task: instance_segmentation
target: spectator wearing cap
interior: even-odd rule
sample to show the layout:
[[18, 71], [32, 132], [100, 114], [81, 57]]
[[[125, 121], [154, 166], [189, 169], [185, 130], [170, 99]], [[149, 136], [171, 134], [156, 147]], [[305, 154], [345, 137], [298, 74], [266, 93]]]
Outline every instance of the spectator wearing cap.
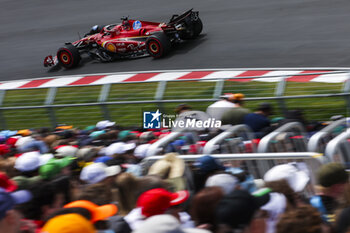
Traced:
[[39, 169], [39, 174], [42, 179], [47, 180], [51, 180], [61, 174], [65, 174], [68, 175], [70, 174], [70, 170], [66, 168], [72, 163], [75, 158], [67, 156], [61, 159], [57, 159], [53, 158], [49, 160], [46, 164], [42, 165]]
[[70, 214], [59, 215], [59, 216], [54, 217], [47, 222], [44, 226], [41, 232], [50, 233], [96, 233], [96, 229], [94, 228], [93, 224], [81, 215], [79, 214], [74, 213], [70, 213]]
[[117, 214], [118, 210], [117, 206], [113, 204], [107, 204], [99, 206], [94, 203], [90, 201], [84, 200], [78, 200], [72, 202], [65, 205], [64, 208], [82, 208], [87, 209], [90, 213], [91, 217], [90, 221], [94, 224], [100, 221], [103, 221], [116, 214]]
[[47, 162], [47, 156], [40, 155], [40, 153], [35, 151], [31, 152], [28, 152], [24, 153], [19, 157], [15, 160], [15, 169], [20, 172], [20, 176], [13, 177], [13, 179], [18, 185], [20, 189], [25, 189], [29, 187], [29, 186], [38, 182], [42, 179], [39, 175], [38, 177], [39, 171], [39, 167]]
[[209, 155], [205, 155], [196, 160], [193, 164], [193, 170], [194, 184], [195, 192], [197, 192], [202, 189], [205, 185], [207, 178], [215, 174], [223, 173], [225, 171], [225, 167], [223, 166], [219, 160]]
[[75, 157], [78, 151], [78, 147], [77, 146], [67, 145], [60, 145], [55, 148], [56, 150], [55, 157], [60, 158], [67, 157], [65, 156]]
[[245, 116], [250, 113], [250, 110], [246, 108], [244, 108], [242, 104], [237, 104], [236, 107], [228, 109], [228, 110], [224, 112], [221, 118], [222, 124], [225, 125], [232, 125], [243, 124]]
[[195, 222], [196, 226], [215, 232], [217, 225], [215, 219], [215, 210], [218, 203], [224, 196], [224, 192], [221, 188], [217, 186], [209, 187], [204, 188], [196, 194], [193, 198], [191, 205], [191, 216]]
[[[124, 218], [129, 225], [132, 230], [138, 229], [143, 221], [147, 218], [157, 215], [163, 214], [167, 211], [173, 206], [177, 206], [186, 201], [189, 197], [189, 192], [184, 190], [176, 192], [177, 193], [172, 193], [162, 188], [155, 188], [142, 193], [139, 197], [137, 201], [137, 207], [126, 216]], [[179, 212], [171, 212], [177, 215], [174, 217], [180, 218]]]
[[169, 185], [167, 183], [157, 176], [145, 176], [138, 178], [129, 173], [123, 173], [116, 178], [116, 183], [118, 187], [119, 195], [119, 207], [121, 215], [126, 217], [115, 216], [111, 217], [110, 220], [111, 227], [115, 232], [122, 233], [130, 233], [132, 230], [130, 225], [135, 225], [135, 223], [143, 220], [145, 216], [142, 216], [140, 207], [135, 208], [138, 199], [141, 194], [149, 190], [157, 188], [162, 188], [167, 189]]
[[8, 192], [4, 189], [0, 188], [0, 228], [1, 232], [12, 233], [18, 233], [20, 229], [21, 225], [21, 215], [19, 211], [15, 210], [15, 206], [19, 204], [25, 203], [31, 199], [31, 195], [30, 192], [23, 190], [15, 192]]
[[269, 193], [259, 194], [255, 196], [244, 190], [234, 190], [231, 194], [226, 196], [222, 198], [216, 207], [216, 219], [219, 228], [218, 232], [222, 232], [219, 230], [224, 228], [229, 230], [226, 232], [233, 232], [240, 231], [244, 232], [247, 230], [249, 233], [249, 229], [254, 216], [259, 210], [262, 206], [269, 202], [270, 197]]
[[238, 107], [242, 107], [243, 105], [244, 94], [240, 93], [232, 94], [234, 93], [225, 93], [224, 95], [220, 96], [220, 100], [219, 100], [212, 104], [208, 106], [207, 110], [206, 111], [210, 116], [218, 120], [221, 120], [224, 113], [233, 108]]
[[244, 118], [243, 123], [247, 125], [252, 129], [258, 139], [262, 137], [271, 131], [270, 125], [270, 121], [268, 117], [273, 114], [273, 108], [271, 104], [269, 103], [262, 103], [258, 106], [257, 111], [253, 112], [255, 113], [250, 113], [244, 116]]
[[37, 229], [41, 229], [44, 224], [46, 219], [54, 212], [60, 209], [64, 205], [65, 199], [65, 192], [70, 192], [69, 187], [65, 186], [63, 191], [61, 184], [57, 184], [52, 182], [42, 181], [30, 187], [29, 191], [32, 193], [32, 199], [28, 202], [17, 207], [23, 215], [25, 219], [30, 220], [35, 224]]
[[148, 175], [156, 175], [163, 179], [172, 185], [174, 190], [177, 191], [183, 190], [188, 188], [193, 183], [192, 178], [189, 174], [185, 174], [185, 168], [186, 170], [185, 162], [181, 159], [177, 157], [178, 153], [169, 153], [165, 155], [164, 156], [164, 157], [158, 160], [150, 167], [148, 171]]
[[117, 122], [112, 122], [108, 120], [102, 120], [104, 121], [100, 121], [96, 124], [96, 128], [99, 130], [102, 130], [107, 129], [115, 125], [116, 123]]
[[345, 187], [348, 182], [348, 174], [345, 169], [344, 166], [339, 163], [329, 163], [324, 165], [318, 170], [317, 174], [318, 182], [321, 187], [319, 194], [311, 197], [310, 201], [311, 205], [318, 209], [324, 221], [330, 224], [334, 223], [336, 219], [335, 212], [339, 206], [337, 199], [344, 194]]
[[107, 184], [111, 184], [113, 181], [114, 183], [113, 178], [119, 174], [121, 173], [121, 167], [117, 165], [112, 166], [108, 166], [103, 163], [98, 162], [100, 163], [93, 163], [83, 168], [80, 174], [80, 180], [81, 180], [89, 184], [95, 184], [101, 182], [103, 182]]
[[23, 152], [38, 151], [42, 154], [48, 153], [49, 152], [49, 148], [47, 144], [43, 141], [43, 138], [38, 134], [34, 134], [36, 135], [21, 138], [17, 141], [21, 142], [22, 139], [25, 140], [21, 145], [17, 146], [18, 151]]
[[287, 164], [276, 165], [265, 173], [264, 178], [265, 186], [272, 189], [274, 193], [275, 192], [283, 194], [287, 200], [287, 209], [298, 207], [297, 206], [300, 202], [299, 195], [302, 193], [309, 183], [310, 179], [308, 172], [305, 168], [303, 163], [299, 164], [294, 164], [291, 163]]
[[151, 217], [144, 221], [141, 225], [137, 230], [133, 231], [133, 233], [142, 233], [146, 232], [159, 233], [211, 233], [208, 231], [203, 229], [191, 228], [185, 228], [181, 227], [180, 222], [176, 218], [171, 215], [164, 214], [162, 215], [158, 215]]
[[216, 174], [209, 177], [208, 178], [205, 183], [205, 187], [214, 187], [212, 186], [220, 187], [226, 196], [227, 195], [229, 194], [239, 187], [239, 180], [234, 176], [230, 174], [222, 173], [224, 174]]

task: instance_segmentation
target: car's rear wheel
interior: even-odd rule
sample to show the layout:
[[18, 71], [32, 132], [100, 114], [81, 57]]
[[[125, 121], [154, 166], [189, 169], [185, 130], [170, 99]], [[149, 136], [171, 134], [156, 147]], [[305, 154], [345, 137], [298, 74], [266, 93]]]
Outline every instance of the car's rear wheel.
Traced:
[[155, 58], [159, 58], [164, 56], [171, 51], [171, 44], [168, 37], [163, 33], [158, 33], [149, 37], [146, 41], [146, 47], [147, 51], [151, 56]]
[[57, 58], [61, 66], [67, 69], [77, 67], [81, 59], [79, 52], [77, 48], [71, 44], [68, 44], [63, 47], [59, 48], [57, 52]]

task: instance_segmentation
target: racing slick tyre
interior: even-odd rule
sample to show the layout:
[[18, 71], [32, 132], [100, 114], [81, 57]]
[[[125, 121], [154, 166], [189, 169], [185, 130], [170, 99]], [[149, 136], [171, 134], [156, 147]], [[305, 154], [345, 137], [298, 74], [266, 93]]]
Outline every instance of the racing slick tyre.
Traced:
[[189, 26], [189, 30], [180, 34], [180, 38], [184, 40], [193, 39], [197, 38], [202, 31], [203, 27], [203, 24], [200, 18], [196, 19], [198, 20], [191, 22], [193, 23]]
[[60, 65], [65, 68], [68, 69], [76, 67], [79, 63], [81, 59], [79, 52], [77, 48], [71, 44], [68, 44], [63, 47], [59, 48], [57, 52], [57, 58], [59, 62]]
[[149, 37], [146, 41], [146, 47], [147, 51], [151, 56], [155, 58], [159, 58], [164, 56], [171, 51], [171, 44], [169, 38], [163, 33], [158, 33]]

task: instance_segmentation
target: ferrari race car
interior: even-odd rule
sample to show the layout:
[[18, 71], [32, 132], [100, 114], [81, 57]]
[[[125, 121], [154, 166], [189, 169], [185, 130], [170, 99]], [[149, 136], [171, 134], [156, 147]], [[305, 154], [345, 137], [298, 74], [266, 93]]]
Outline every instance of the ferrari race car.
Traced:
[[159, 58], [164, 56], [169, 53], [174, 45], [184, 40], [193, 39], [197, 37], [201, 33], [203, 26], [198, 12], [191, 9], [180, 15], [173, 15], [168, 23], [151, 22], [128, 19], [127, 17], [122, 18], [122, 23], [118, 24], [112, 24], [101, 27], [96, 25], [91, 28], [91, 31], [82, 38], [72, 43], [67, 43], [62, 47], [58, 49], [56, 56], [49, 55], [44, 60], [44, 67], [59, 65], [67, 69], [75, 67], [79, 65], [83, 54], [86, 54], [92, 58], [103, 62], [107, 62], [115, 60], [119, 58], [130, 58], [150, 55], [155, 58]]

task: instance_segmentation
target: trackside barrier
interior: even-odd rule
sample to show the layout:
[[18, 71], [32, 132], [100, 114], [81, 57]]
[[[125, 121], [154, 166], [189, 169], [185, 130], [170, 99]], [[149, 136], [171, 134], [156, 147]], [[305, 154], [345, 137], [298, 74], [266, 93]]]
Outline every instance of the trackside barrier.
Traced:
[[342, 163], [349, 164], [350, 160], [350, 142], [347, 140], [350, 139], [350, 129], [347, 129], [347, 130], [336, 137], [329, 142], [326, 147], [325, 151], [325, 155], [328, 160], [334, 162], [338, 162]]
[[[208, 70], [216, 73], [203, 79], [192, 77], [188, 79], [182, 79], [167, 80], [168, 74], [188, 73], [188, 70], [168, 71], [158, 71], [162, 78], [145, 81], [117, 81], [122, 77], [130, 75], [129, 73], [115, 73], [109, 77], [110, 83], [93, 82], [89, 84], [80, 85], [69, 83], [71, 79], [77, 80], [74, 76], [60, 79], [66, 86], [52, 84], [31, 88], [32, 84], [46, 80], [35, 80], [28, 85], [18, 85], [24, 82], [4, 83], [0, 88], [0, 125], [2, 129], [17, 128], [54, 127], [59, 123], [69, 123], [79, 127], [90, 125], [104, 119], [115, 121], [119, 124], [128, 126], [135, 125], [141, 125], [141, 107], [159, 108], [164, 113], [171, 113], [176, 105], [180, 103], [188, 103], [194, 106], [199, 110], [205, 110], [208, 105], [217, 100], [222, 93], [239, 91], [246, 95], [247, 106], [252, 102], [267, 101], [275, 102], [282, 113], [289, 109], [305, 107], [304, 112], [311, 120], [328, 120], [330, 115], [321, 111], [327, 107], [337, 114], [345, 115], [350, 112], [350, 88], [349, 69], [337, 69], [309, 69], [301, 73], [301, 69], [279, 69], [261, 76], [254, 75], [252, 71], [243, 76], [235, 77], [235, 73], [240, 72], [232, 69]], [[313, 106], [316, 99], [330, 101], [333, 105], [322, 104]], [[313, 82], [298, 84], [298, 80], [308, 80], [313, 77], [317, 77]], [[317, 90], [316, 95], [298, 86], [303, 85], [312, 91]], [[194, 71], [195, 75], [202, 72], [203, 71]], [[98, 76], [89, 75], [93, 79]], [[18, 88], [12, 88], [16, 84]], [[317, 78], [321, 75], [326, 77]], [[326, 84], [317, 82], [328, 82]]]
[[345, 130], [346, 130], [346, 118], [342, 118], [342, 119], [336, 121], [332, 123], [318, 132], [313, 135], [309, 140], [308, 145], [308, 151], [311, 152], [315, 152], [324, 153], [324, 151], [328, 142]]
[[260, 140], [257, 151], [260, 153], [275, 152], [307, 152], [307, 145], [306, 132], [302, 124], [298, 122], [290, 122], [280, 127], [267, 135]]
[[[313, 195], [313, 187], [316, 183], [315, 176], [316, 172], [323, 163], [322, 154], [311, 152], [295, 152], [293, 153], [261, 153], [239, 154], [212, 154], [211, 156], [220, 160], [228, 167], [240, 167], [244, 170], [253, 175], [255, 179], [262, 179], [265, 173], [274, 166], [279, 164], [295, 162], [296, 164], [300, 164], [299, 169], [305, 164], [310, 177], [310, 182], [311, 186], [307, 190], [307, 195]], [[145, 158], [141, 163], [144, 171], [147, 171], [152, 164], [159, 159], [163, 158], [163, 156], [151, 156]], [[190, 164], [200, 158], [203, 154], [199, 155], [178, 155], [179, 158], [183, 159], [186, 163]]]
[[247, 152], [246, 149], [245, 142], [250, 143], [251, 147], [251, 152], [256, 152], [256, 147], [254, 143], [253, 144], [254, 135], [251, 130], [247, 125], [242, 124], [240, 125], [236, 125], [231, 127], [225, 131], [221, 133], [206, 143], [203, 149], [203, 154], [209, 154], [217, 152], [227, 153], [242, 153]]
[[160, 139], [154, 143], [148, 148], [147, 152], [147, 156], [151, 156], [163, 153], [166, 146], [170, 143], [174, 141], [180, 137], [183, 136], [184, 133], [187, 133], [192, 134], [192, 138], [193, 138], [195, 142], [198, 141], [198, 136], [196, 132], [186, 132], [184, 128], [184, 131], [171, 132], [170, 134]]

